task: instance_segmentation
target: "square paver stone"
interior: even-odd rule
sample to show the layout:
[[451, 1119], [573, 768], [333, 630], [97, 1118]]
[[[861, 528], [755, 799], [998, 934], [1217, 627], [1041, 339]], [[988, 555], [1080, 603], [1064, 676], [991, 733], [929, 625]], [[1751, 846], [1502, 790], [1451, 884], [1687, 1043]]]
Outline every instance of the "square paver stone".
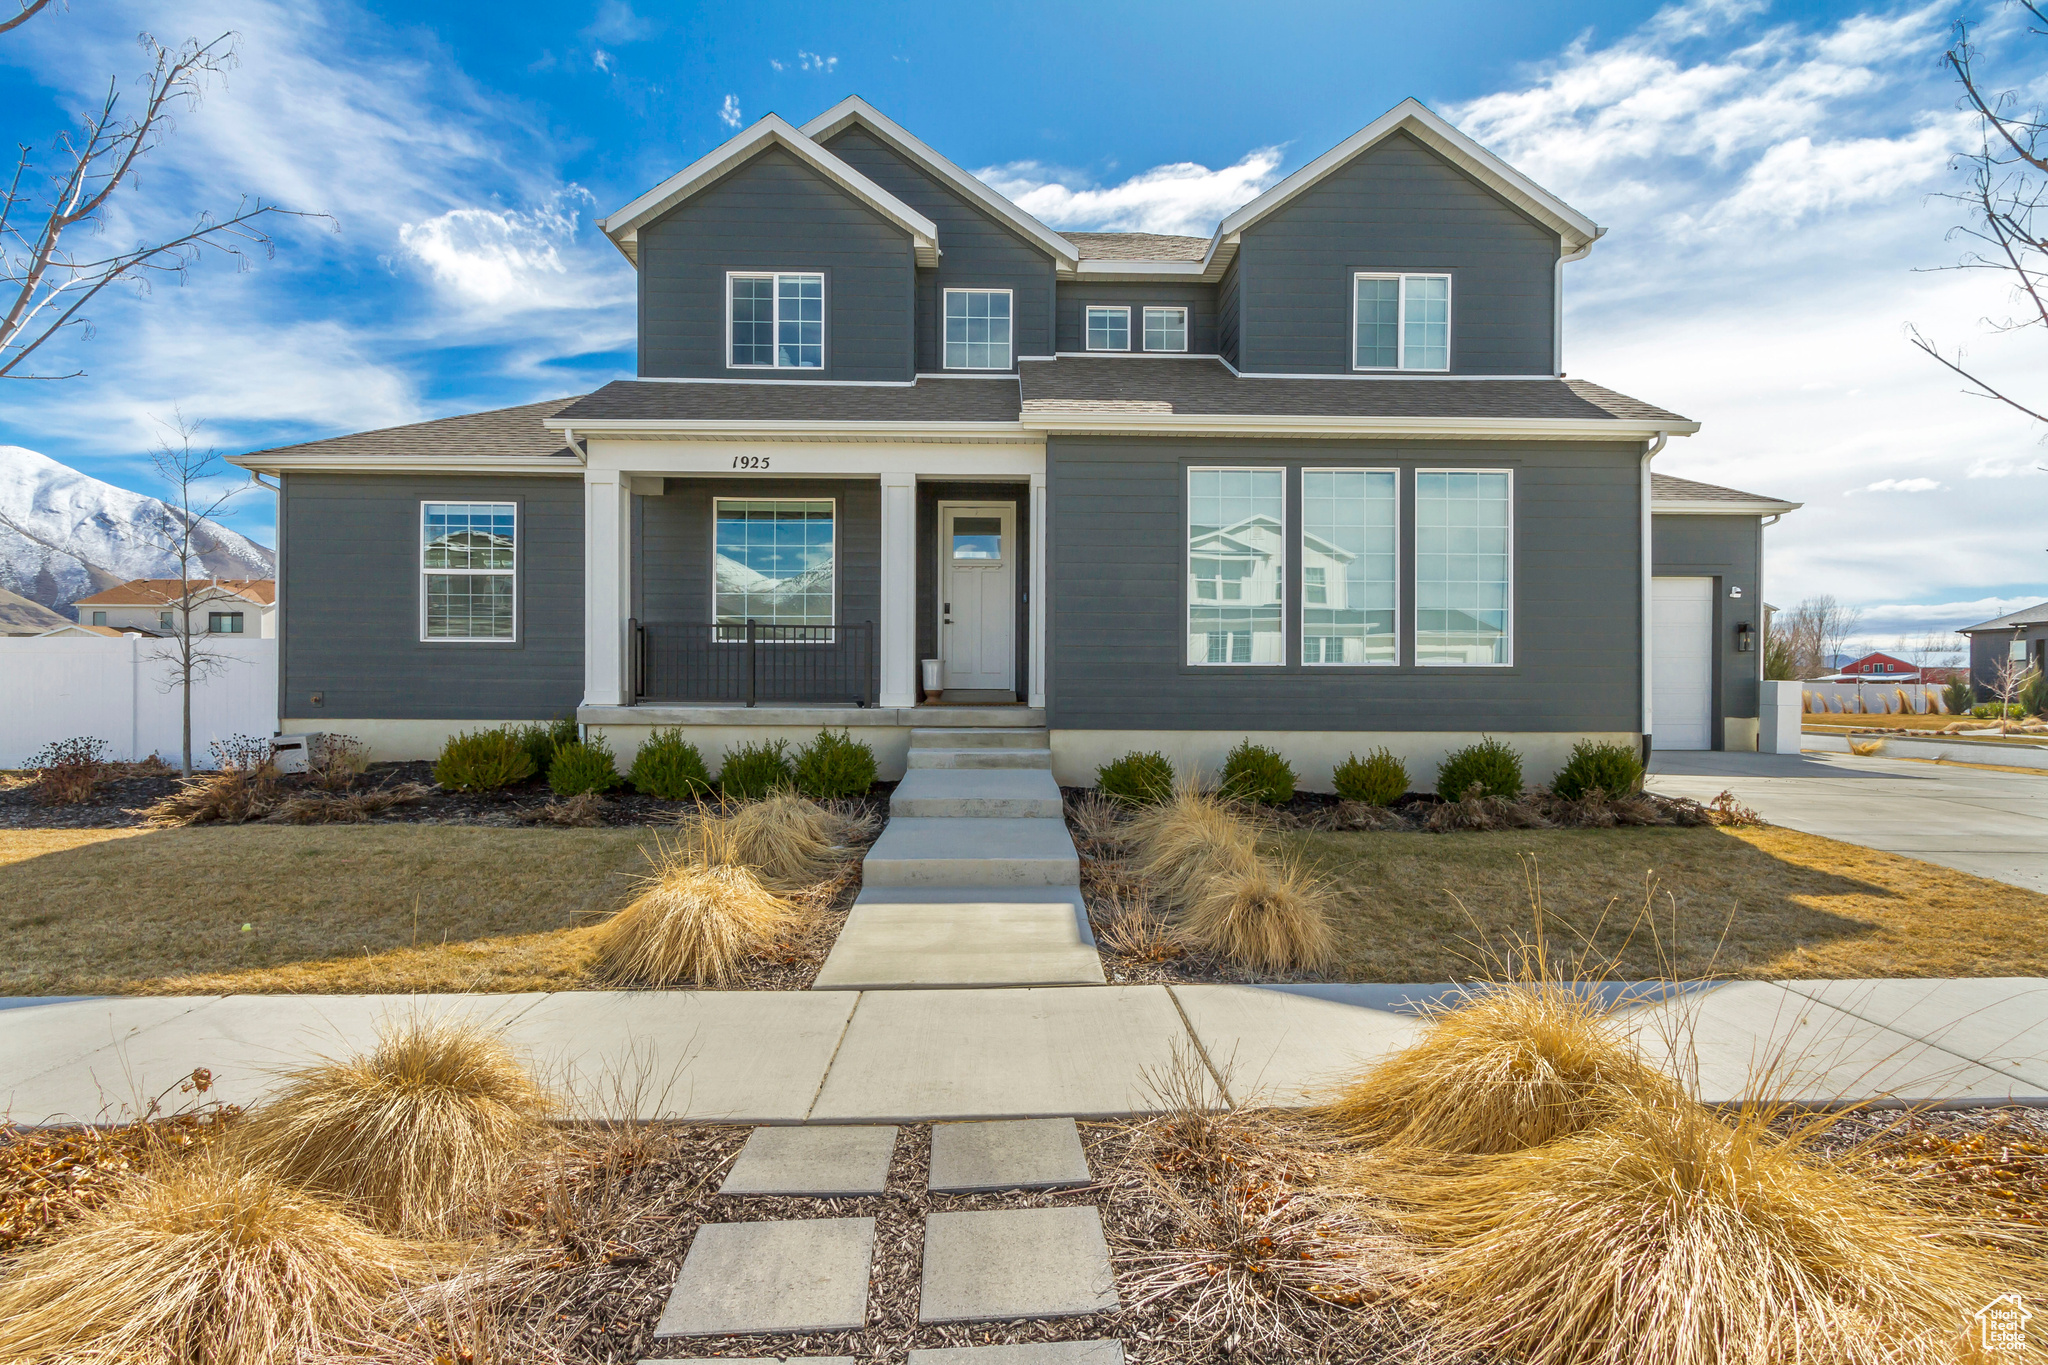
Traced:
[[892, 1126], [758, 1127], [750, 1136], [719, 1190], [724, 1195], [785, 1195], [834, 1196], [878, 1195], [884, 1193], [898, 1130]]
[[1088, 1185], [1092, 1178], [1074, 1120], [1067, 1117], [938, 1124], [932, 1130], [929, 1187], [934, 1192], [965, 1192]]
[[1099, 1214], [1092, 1206], [934, 1213], [926, 1221], [919, 1321], [927, 1323], [1006, 1320], [1017, 1318], [1075, 1316], [1116, 1308], [1119, 1303]]
[[968, 1347], [928, 1348], [909, 1352], [909, 1365], [1123, 1365], [1124, 1355], [1121, 1343], [1115, 1340], [1091, 1340]]
[[742, 1333], [773, 1333], [853, 1330], [864, 1326], [876, 1221], [873, 1217], [710, 1224], [698, 1228], [655, 1331], [656, 1338]]

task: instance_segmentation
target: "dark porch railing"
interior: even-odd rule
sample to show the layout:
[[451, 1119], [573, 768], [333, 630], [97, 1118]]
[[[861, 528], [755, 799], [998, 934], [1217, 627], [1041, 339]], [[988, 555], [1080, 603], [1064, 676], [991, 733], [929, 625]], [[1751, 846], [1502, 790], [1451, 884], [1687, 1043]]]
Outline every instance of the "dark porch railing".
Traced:
[[876, 663], [875, 630], [872, 621], [819, 627], [758, 624], [643, 623], [629, 620], [632, 651], [629, 667], [637, 701], [854, 705], [872, 705]]

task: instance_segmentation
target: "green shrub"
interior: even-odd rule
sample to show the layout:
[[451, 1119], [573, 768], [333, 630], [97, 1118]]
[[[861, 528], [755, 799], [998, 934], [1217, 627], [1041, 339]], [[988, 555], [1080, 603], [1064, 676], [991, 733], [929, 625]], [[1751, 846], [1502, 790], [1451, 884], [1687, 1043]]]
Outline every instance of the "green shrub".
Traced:
[[1440, 768], [1437, 783], [1437, 794], [1448, 802], [1460, 799], [1476, 784], [1484, 795], [1510, 799], [1520, 796], [1523, 786], [1521, 758], [1515, 750], [1503, 742], [1490, 737], [1452, 753]]
[[709, 793], [714, 787], [698, 747], [683, 738], [680, 728], [655, 731], [639, 748], [627, 777], [628, 782], [640, 793], [666, 800], [683, 800]]
[[837, 734], [822, 728], [817, 737], [795, 754], [794, 781], [800, 793], [815, 799], [825, 799], [865, 795], [876, 781], [877, 767], [872, 748], [864, 742], [853, 741], [845, 729]]
[[1948, 712], [1953, 715], [1961, 715], [1970, 711], [1975, 701], [1974, 687], [1966, 677], [1957, 677], [1945, 684], [1943, 690], [1943, 699]]
[[562, 743], [555, 746], [547, 777], [548, 786], [558, 796], [571, 796], [589, 792], [602, 792], [617, 786], [622, 780], [616, 769], [615, 757], [608, 743], [601, 737], [594, 737], [587, 741]]
[[1410, 779], [1406, 766], [1388, 750], [1381, 746], [1362, 760], [1354, 753], [1336, 767], [1333, 774], [1335, 790], [1343, 799], [1375, 806], [1390, 806], [1408, 791]]
[[1135, 805], [1159, 804], [1171, 798], [1175, 776], [1172, 764], [1161, 753], [1132, 751], [1097, 768], [1098, 790], [1103, 796]]
[[1270, 748], [1254, 745], [1247, 738], [1227, 754], [1223, 768], [1221, 790], [1224, 796], [1267, 805], [1286, 804], [1293, 796], [1297, 778], [1293, 769], [1280, 754]]
[[2023, 713], [2030, 715], [2048, 715], [2048, 675], [2036, 670], [2029, 677], [2018, 695], [2018, 703]]
[[778, 789], [789, 787], [793, 781], [792, 766], [786, 752], [786, 742], [777, 740], [744, 744], [727, 752], [719, 776], [719, 787], [724, 796], [741, 800], [757, 800]]
[[1569, 800], [1578, 800], [1596, 788], [1611, 798], [1632, 795], [1639, 789], [1644, 775], [1643, 766], [1636, 751], [1625, 744], [1582, 741], [1575, 745], [1566, 763], [1553, 779], [1552, 790], [1559, 796]]
[[549, 772], [557, 747], [579, 741], [578, 724], [572, 715], [551, 721], [530, 723], [508, 728], [508, 732], [517, 740], [532, 759], [535, 773], [545, 774]]
[[447, 788], [464, 791], [486, 791], [499, 789], [532, 777], [537, 769], [532, 757], [516, 735], [500, 729], [460, 733], [446, 741], [433, 770], [435, 783]]
[[2007, 718], [2019, 718], [2022, 714], [2019, 703], [2013, 703], [2008, 706], [2003, 706], [1998, 702], [1976, 704], [1971, 707], [1969, 715], [1977, 719], [2000, 719], [2002, 710]]

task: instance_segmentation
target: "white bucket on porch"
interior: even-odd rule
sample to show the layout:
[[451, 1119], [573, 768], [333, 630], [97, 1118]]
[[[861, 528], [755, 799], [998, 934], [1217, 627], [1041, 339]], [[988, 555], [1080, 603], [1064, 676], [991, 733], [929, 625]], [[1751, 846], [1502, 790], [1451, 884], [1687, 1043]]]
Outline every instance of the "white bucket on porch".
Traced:
[[936, 695], [941, 691], [940, 682], [940, 659], [922, 659], [922, 679], [924, 692], [929, 695]]

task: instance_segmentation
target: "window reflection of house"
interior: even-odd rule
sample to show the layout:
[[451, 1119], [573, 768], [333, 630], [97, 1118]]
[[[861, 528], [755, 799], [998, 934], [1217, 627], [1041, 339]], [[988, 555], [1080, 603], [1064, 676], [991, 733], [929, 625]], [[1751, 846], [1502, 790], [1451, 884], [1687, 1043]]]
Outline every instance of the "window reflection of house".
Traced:
[[1190, 660], [1199, 662], [1278, 664], [1283, 660], [1282, 614], [1285, 530], [1277, 518], [1257, 513], [1224, 528], [1192, 526], [1190, 538]]

